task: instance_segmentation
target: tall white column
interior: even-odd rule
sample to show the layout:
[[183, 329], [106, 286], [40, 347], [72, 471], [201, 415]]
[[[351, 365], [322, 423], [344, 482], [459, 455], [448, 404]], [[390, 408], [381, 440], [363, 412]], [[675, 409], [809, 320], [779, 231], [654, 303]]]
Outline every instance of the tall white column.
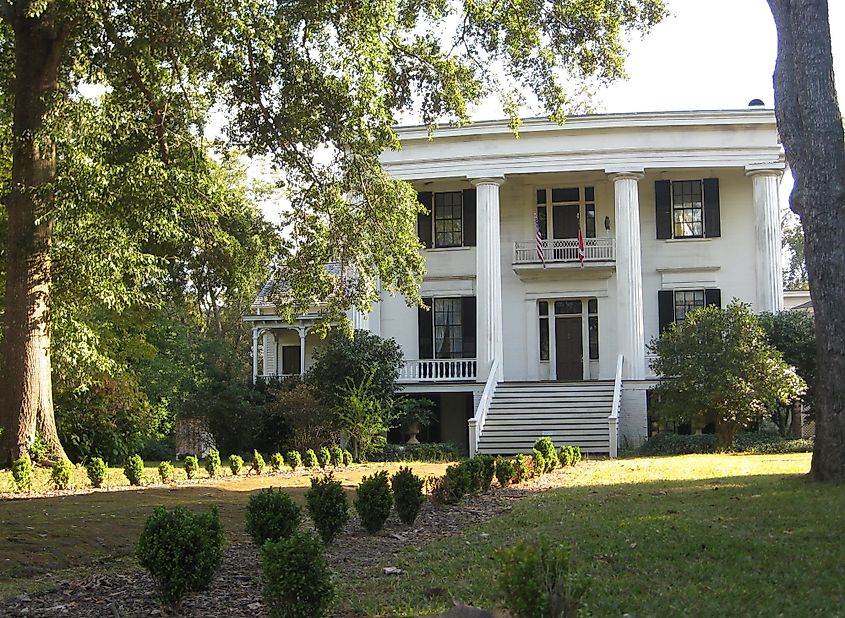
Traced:
[[258, 343], [260, 335], [260, 330], [257, 328], [252, 328], [252, 355], [253, 365], [252, 369], [253, 377], [253, 383], [257, 383], [258, 371], [258, 364], [259, 360], [258, 347]]
[[298, 329], [298, 332], [300, 340], [300, 377], [304, 376], [305, 370], [305, 342], [308, 330], [308, 329], [304, 327]]
[[495, 358], [499, 359], [498, 381], [502, 379], [503, 344], [502, 325], [500, 215], [499, 187], [505, 180], [501, 177], [485, 177], [471, 180], [477, 188], [476, 209], [477, 257], [476, 283], [477, 295], [477, 337], [478, 381], [486, 381], [492, 363]]
[[755, 226], [756, 286], [756, 310], [775, 312], [783, 310], [782, 249], [779, 192], [779, 186], [782, 170], [775, 168], [759, 168], [748, 166], [745, 173], [752, 177]]
[[642, 290], [642, 277], [638, 182], [643, 174], [634, 172], [623, 172], [609, 175], [614, 182], [615, 198], [616, 251], [616, 265], [618, 316], [618, 339], [620, 346], [620, 351], [624, 356], [623, 377], [627, 379], [644, 379], [645, 356]]

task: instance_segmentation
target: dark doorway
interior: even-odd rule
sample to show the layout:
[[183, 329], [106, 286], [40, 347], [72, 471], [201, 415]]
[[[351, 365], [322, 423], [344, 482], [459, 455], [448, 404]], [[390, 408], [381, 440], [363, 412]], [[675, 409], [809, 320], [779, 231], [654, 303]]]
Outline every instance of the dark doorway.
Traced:
[[301, 372], [301, 367], [300, 346], [283, 345], [282, 348], [282, 373], [286, 375], [299, 375]]
[[580, 317], [556, 317], [555, 322], [555, 337], [556, 371], [557, 380], [572, 381], [583, 380], [584, 375], [583, 364], [582, 331], [582, 321]]
[[579, 204], [570, 204], [568, 205], [557, 205], [553, 206], [553, 239], [569, 239], [577, 237], [579, 224]]

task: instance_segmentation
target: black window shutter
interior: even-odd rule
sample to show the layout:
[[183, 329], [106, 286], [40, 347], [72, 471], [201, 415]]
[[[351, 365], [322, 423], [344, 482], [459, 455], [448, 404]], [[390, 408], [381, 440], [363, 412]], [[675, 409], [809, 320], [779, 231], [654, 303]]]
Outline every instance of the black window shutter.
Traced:
[[659, 332], [663, 333], [670, 324], [674, 323], [674, 292], [670, 290], [659, 290], [658, 295], [659, 325]]
[[476, 330], [476, 297], [472, 296], [462, 297], [461, 308], [461, 314], [463, 339], [462, 344], [464, 358], [476, 358], [476, 343], [477, 339]]
[[656, 231], [657, 239], [668, 239], [672, 238], [671, 186], [671, 182], [667, 180], [659, 180], [655, 182], [655, 201]]
[[720, 237], [721, 233], [720, 229], [720, 210], [719, 187], [719, 182], [718, 178], [703, 179], [704, 199], [704, 222], [705, 228], [704, 233], [705, 237]]
[[476, 246], [476, 188], [463, 190], [463, 246], [469, 247]]
[[419, 213], [417, 223], [419, 237], [422, 244], [427, 248], [432, 248], [432, 192], [420, 192], [418, 195], [418, 201], [427, 209], [428, 213]]
[[433, 340], [433, 298], [422, 298], [424, 304], [430, 309], [418, 308], [418, 335], [419, 359], [430, 359], [434, 357]]
[[721, 293], [720, 289], [716, 288], [709, 289], [705, 289], [705, 306], [715, 306], [721, 309]]

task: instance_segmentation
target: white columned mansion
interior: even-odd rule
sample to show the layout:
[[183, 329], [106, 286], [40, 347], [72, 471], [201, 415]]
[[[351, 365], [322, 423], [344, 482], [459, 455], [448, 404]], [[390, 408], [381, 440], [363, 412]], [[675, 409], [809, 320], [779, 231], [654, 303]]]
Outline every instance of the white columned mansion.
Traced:
[[[468, 451], [506, 454], [529, 450], [537, 436], [550, 435], [557, 444], [577, 444], [589, 452], [615, 455], [618, 448], [640, 444], [650, 432], [647, 391], [657, 378], [650, 370], [646, 344], [693, 308], [739, 300], [750, 303], [755, 311], [783, 310], [780, 246], [779, 185], [785, 166], [772, 109], [750, 108], [741, 110], [619, 114], [570, 117], [563, 127], [544, 119], [525, 120], [516, 139], [506, 121], [479, 122], [467, 127], [438, 129], [431, 139], [425, 126], [398, 128], [403, 150], [383, 153], [382, 162], [389, 174], [413, 183], [427, 212], [417, 220], [428, 272], [420, 290], [428, 308], [423, 310], [387, 293], [369, 315], [352, 315], [355, 326], [398, 341], [407, 359], [400, 377], [406, 395], [424, 395], [435, 401], [437, 421], [419, 437], [462, 444]], [[260, 377], [303, 373], [320, 341], [309, 332], [316, 316], [301, 316], [294, 324], [283, 324], [262, 295], [248, 317], [254, 328], [254, 376]]]

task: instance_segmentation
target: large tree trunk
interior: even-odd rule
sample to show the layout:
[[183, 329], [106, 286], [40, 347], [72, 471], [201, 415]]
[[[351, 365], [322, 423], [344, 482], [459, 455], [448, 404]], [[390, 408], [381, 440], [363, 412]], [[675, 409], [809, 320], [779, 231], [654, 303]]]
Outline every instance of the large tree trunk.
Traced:
[[790, 199], [792, 209], [800, 216], [805, 236], [805, 256], [815, 317], [817, 348], [817, 384], [814, 394], [816, 434], [811, 473], [813, 478], [823, 481], [845, 481], [845, 331], [845, 209], [845, 138], [834, 83], [827, 0], [768, 0], [776, 24], [778, 36], [778, 54], [774, 77], [775, 107], [779, 131], [796, 182]]
[[6, 290], [5, 297], [4, 338], [2, 344], [3, 378], [3, 399], [0, 414], [4, 429], [0, 451], [0, 464], [28, 453], [37, 428], [56, 457], [66, 457], [58, 438], [53, 409], [50, 352], [50, 313], [51, 275], [50, 253], [52, 234], [53, 183], [56, 177], [56, 147], [49, 130], [45, 130], [45, 121], [58, 91], [58, 68], [65, 37], [48, 19], [13, 18], [16, 61], [11, 190], [6, 200], [8, 216]]

